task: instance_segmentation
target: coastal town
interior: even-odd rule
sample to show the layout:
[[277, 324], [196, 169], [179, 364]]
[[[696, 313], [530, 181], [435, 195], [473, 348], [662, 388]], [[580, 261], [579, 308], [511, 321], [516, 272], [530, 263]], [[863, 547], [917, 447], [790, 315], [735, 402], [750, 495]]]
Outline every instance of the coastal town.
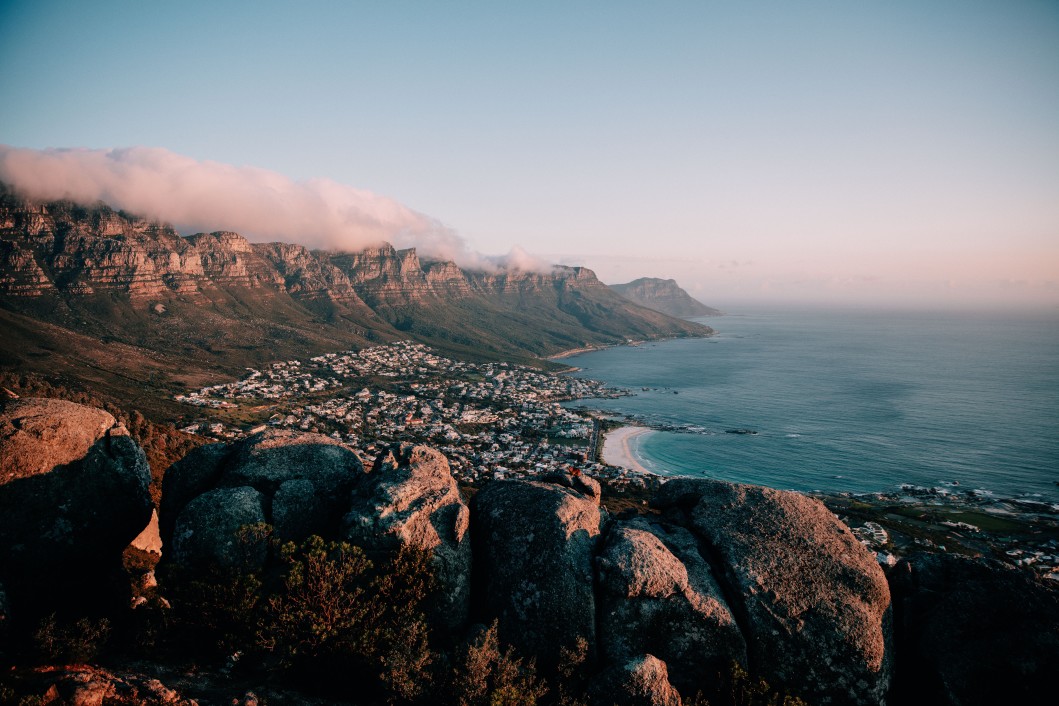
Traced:
[[[397, 342], [392, 344], [273, 363], [262, 369], [248, 369], [243, 378], [175, 396], [178, 402], [200, 409], [183, 431], [227, 442], [273, 427], [325, 434], [355, 448], [368, 468], [380, 450], [395, 442], [424, 443], [445, 453], [455, 477], [466, 486], [510, 477], [531, 477], [565, 471], [589, 474], [606, 484], [608, 493], [618, 498], [617, 507], [643, 507], [650, 492], [666, 479], [647, 472], [628, 454], [628, 439], [649, 429], [621, 425], [607, 436], [604, 432], [616, 422], [582, 405], [571, 409], [562, 402], [629, 395], [596, 381], [504, 362], [466, 362], [448, 358], [421, 343]], [[894, 565], [899, 558], [916, 551], [945, 552], [989, 556], [1036, 573], [1042, 578], [1059, 581], [1059, 513], [1054, 505], [1032, 498], [997, 498], [980, 491], [947, 487], [923, 488], [908, 485], [883, 494], [832, 493], [815, 495], [848, 525], [884, 568]]]
[[178, 401], [204, 409], [203, 417], [183, 430], [219, 440], [232, 440], [269, 428], [291, 429], [326, 434], [355, 448], [369, 467], [380, 449], [395, 442], [424, 443], [445, 453], [455, 477], [467, 483], [519, 475], [535, 475], [570, 469], [619, 480], [638, 481], [637, 474], [598, 461], [601, 420], [582, 410], [570, 411], [559, 403], [571, 400], [625, 395], [598, 382], [502, 362], [470, 363], [444, 357], [421, 343], [399, 342], [388, 345], [274, 363], [264, 370], [249, 369], [239, 381], [211, 386], [176, 397]]

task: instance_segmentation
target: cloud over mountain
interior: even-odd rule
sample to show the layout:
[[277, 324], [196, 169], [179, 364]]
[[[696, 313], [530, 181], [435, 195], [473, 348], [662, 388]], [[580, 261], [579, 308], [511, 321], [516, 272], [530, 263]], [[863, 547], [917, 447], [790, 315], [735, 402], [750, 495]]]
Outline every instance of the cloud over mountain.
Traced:
[[321, 249], [358, 250], [387, 241], [399, 248], [415, 247], [425, 256], [455, 261], [462, 266], [477, 269], [505, 268], [507, 260], [520, 269], [540, 269], [548, 266], [518, 250], [506, 257], [488, 258], [472, 251], [461, 237], [435, 219], [415, 211], [390, 198], [321, 178], [296, 181], [267, 169], [197, 160], [162, 148], [136, 147], [113, 149], [26, 149], [0, 145], [0, 179], [27, 197], [44, 200], [65, 199], [86, 204], [102, 201], [113, 207], [169, 223], [184, 233], [230, 229], [256, 241], [283, 240]]

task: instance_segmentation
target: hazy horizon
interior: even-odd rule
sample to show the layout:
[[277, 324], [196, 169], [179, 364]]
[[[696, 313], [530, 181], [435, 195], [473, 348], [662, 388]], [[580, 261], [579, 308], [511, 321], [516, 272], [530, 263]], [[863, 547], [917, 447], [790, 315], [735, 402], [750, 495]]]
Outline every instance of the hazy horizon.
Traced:
[[287, 239], [314, 247], [354, 247], [383, 238], [471, 265], [543, 268], [546, 262], [587, 266], [608, 284], [644, 277], [674, 278], [696, 298], [721, 309], [766, 305], [1059, 311], [1059, 4], [1043, 2], [972, 3], [943, 0], [933, 4], [665, 2], [646, 8], [629, 3], [540, 3], [502, 8], [493, 4], [241, 3], [152, 6], [124, 3], [6, 2], [0, 8], [0, 91], [7, 97], [0, 124], [0, 174], [130, 209], [183, 226], [235, 229], [257, 239]]

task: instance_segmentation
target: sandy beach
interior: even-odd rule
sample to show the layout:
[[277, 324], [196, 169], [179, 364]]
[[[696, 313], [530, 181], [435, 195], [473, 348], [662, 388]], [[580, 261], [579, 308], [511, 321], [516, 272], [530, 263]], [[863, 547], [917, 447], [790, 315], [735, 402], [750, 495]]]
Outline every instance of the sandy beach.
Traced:
[[652, 429], [639, 426], [624, 426], [608, 432], [605, 436], [602, 452], [604, 462], [611, 465], [642, 473], [652, 473], [638, 462], [631, 452], [630, 441], [634, 438], [646, 434], [653, 433]]

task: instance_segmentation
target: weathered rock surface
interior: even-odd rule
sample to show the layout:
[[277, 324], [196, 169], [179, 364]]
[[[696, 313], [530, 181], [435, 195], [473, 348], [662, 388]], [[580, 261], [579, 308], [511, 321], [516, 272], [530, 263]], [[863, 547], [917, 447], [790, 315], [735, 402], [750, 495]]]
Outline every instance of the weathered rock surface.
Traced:
[[171, 541], [174, 528], [178, 515], [189, 502], [199, 495], [215, 487], [227, 459], [233, 450], [233, 446], [225, 443], [214, 443], [195, 448], [165, 471], [162, 483], [162, 494], [159, 511], [159, 531], [163, 547]]
[[156, 510], [152, 510], [151, 516], [148, 525], [130, 542], [130, 546], [138, 550], [160, 555], [162, 545], [158, 525], [158, 516]]
[[471, 575], [471, 543], [469, 533], [469, 510], [463, 501], [445, 456], [430, 447], [401, 444], [393, 447], [378, 457], [372, 470], [357, 486], [350, 511], [344, 518], [345, 535], [350, 541], [367, 549], [390, 553], [404, 546], [431, 552], [433, 569], [439, 584], [438, 600], [432, 611], [435, 619], [450, 629], [466, 626], [469, 610]]
[[53, 704], [57, 706], [197, 706], [197, 701], [185, 697], [156, 678], [147, 675], [125, 671], [114, 671], [97, 666], [76, 665], [41, 671], [25, 671], [14, 674], [12, 681], [16, 695], [23, 697], [23, 703]]
[[1007, 703], [1014, 704], [1049, 703], [1055, 699], [1055, 678], [1059, 671], [1059, 589], [1039, 580], [1032, 575], [994, 561], [945, 555], [919, 555], [900, 561], [890, 574], [893, 593], [898, 662], [895, 684], [894, 703], [918, 705], [965, 706]]
[[[275, 536], [282, 540], [300, 541], [310, 534], [337, 537], [341, 518], [348, 511], [353, 487], [363, 475], [363, 465], [352, 450], [329, 437], [317, 434], [270, 430], [252, 436], [233, 445], [215, 444], [198, 448], [168, 470], [163, 483], [163, 498], [159, 521], [164, 554], [171, 546], [178, 550], [165, 560], [197, 562], [212, 557], [229, 566], [232, 559], [231, 531], [239, 528], [230, 524], [238, 519], [245, 524], [272, 523]], [[240, 509], [228, 518], [220, 515], [224, 498], [239, 503]], [[209, 494], [210, 502], [203, 501], [192, 510], [192, 504]], [[246, 492], [230, 492], [248, 489], [255, 491], [254, 499]]]
[[4, 403], [0, 411], [0, 577], [6, 583], [15, 613], [27, 604], [82, 605], [105, 599], [102, 593], [120, 567], [121, 552], [149, 522], [152, 506], [148, 488], [150, 473], [144, 452], [106, 412], [69, 402], [47, 399], [17, 399]]
[[[334, 535], [341, 518], [348, 507], [350, 494], [354, 486], [363, 476], [364, 469], [359, 457], [345, 445], [325, 435], [279, 430], [269, 430], [253, 436], [237, 446], [222, 471], [217, 483], [219, 487], [251, 486], [271, 499], [284, 483], [294, 480], [304, 480], [312, 484], [315, 499], [320, 505], [319, 530]], [[286, 537], [279, 535], [284, 539], [300, 539], [304, 537]]]
[[524, 654], [534, 655], [545, 668], [556, 665], [561, 647], [572, 647], [579, 636], [586, 639], [592, 652], [596, 641], [595, 619], [596, 605], [593, 583], [593, 560], [600, 533], [601, 516], [597, 498], [563, 486], [535, 481], [492, 481], [473, 498], [471, 516], [478, 610], [483, 623], [498, 619], [500, 640], [512, 644]]
[[218, 488], [204, 493], [193, 500], [184, 508], [177, 519], [171, 543], [167, 546], [167, 559], [184, 568], [203, 569], [214, 567], [257, 571], [263, 568], [267, 557], [267, 546], [262, 537], [250, 535], [243, 529], [266, 523], [264, 496], [252, 487]]
[[593, 703], [608, 704], [615, 706], [680, 706], [681, 702], [680, 694], [670, 682], [666, 663], [650, 654], [645, 654], [614, 665], [601, 674], [595, 683], [591, 694]]
[[891, 680], [890, 594], [882, 570], [842, 523], [819, 502], [795, 493], [710, 480], [680, 479], [664, 484], [655, 503], [680, 517], [708, 546], [731, 606], [747, 640], [749, 667], [775, 686], [784, 685], [808, 700], [844, 704], [877, 704], [883, 701]]
[[56, 399], [30, 399], [12, 399], [4, 403], [0, 419], [0, 482], [5, 483], [15, 480], [49, 473], [56, 468], [84, 458], [90, 448], [116, 424], [114, 417], [103, 410]]
[[656, 655], [672, 668], [672, 681], [686, 694], [693, 694], [734, 662], [746, 663], [746, 645], [739, 628], [709, 567], [699, 553], [696, 540], [687, 530], [665, 522], [652, 522], [639, 518], [615, 524], [608, 530], [604, 547], [598, 560], [601, 652], [608, 660], [619, 663], [645, 653]]

